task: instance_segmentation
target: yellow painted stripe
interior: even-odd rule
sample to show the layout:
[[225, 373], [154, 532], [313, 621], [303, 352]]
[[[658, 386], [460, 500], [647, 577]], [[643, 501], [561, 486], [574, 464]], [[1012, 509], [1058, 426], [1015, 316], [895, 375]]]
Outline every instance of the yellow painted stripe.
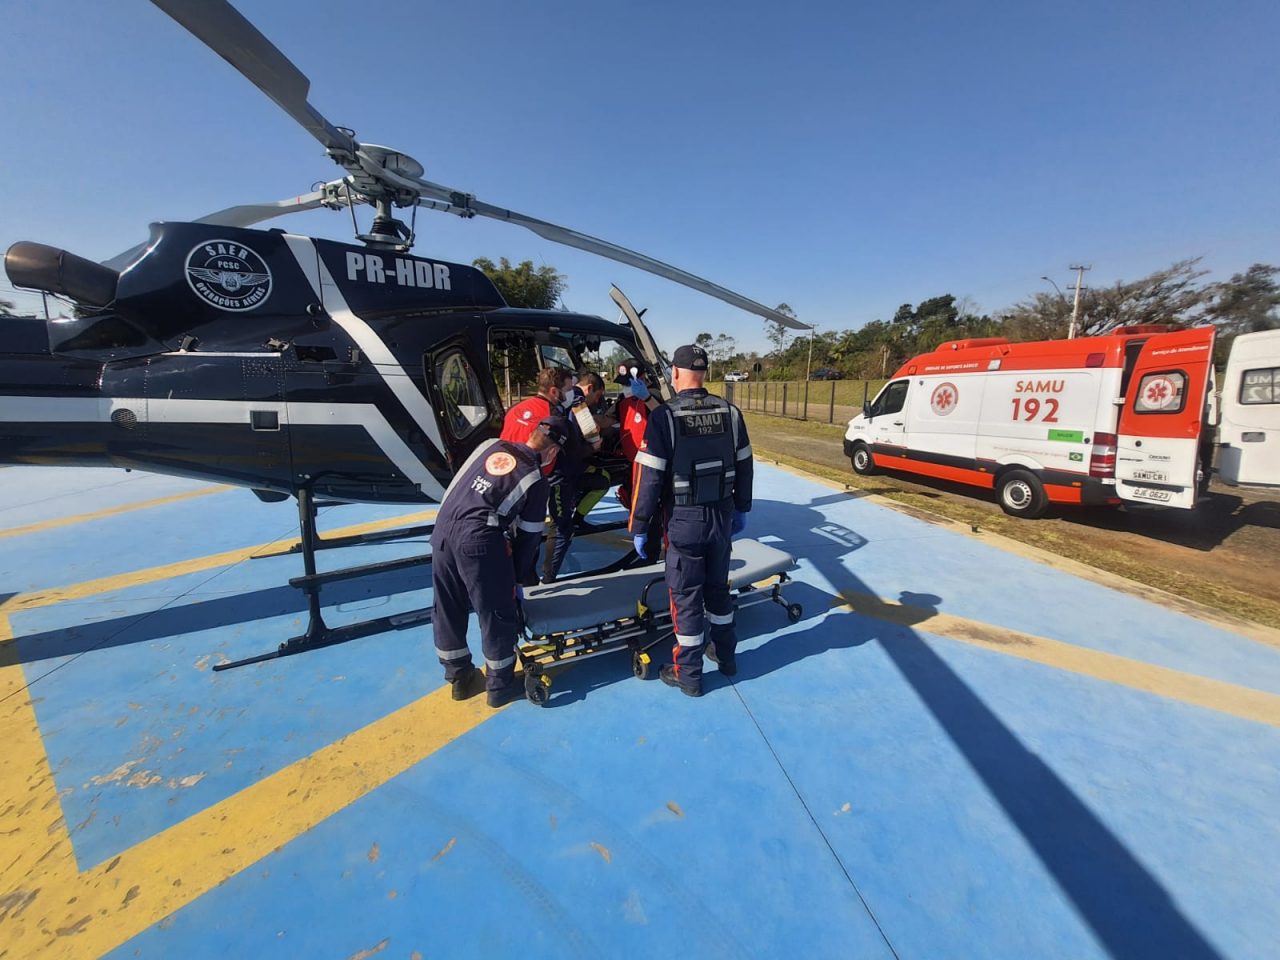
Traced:
[[1240, 685], [1215, 680], [1092, 649], [1011, 630], [939, 612], [933, 609], [896, 603], [872, 595], [845, 592], [835, 606], [891, 623], [917, 628], [936, 635], [1011, 656], [1275, 727], [1280, 727], [1280, 696]]
[[42, 895], [50, 887], [73, 889], [78, 882], [76, 861], [32, 703], [14, 644], [2, 642], [12, 638], [8, 618], [0, 614], [0, 748], [0, 954], [17, 957], [38, 955], [33, 951], [14, 950], [13, 938], [43, 925], [52, 910], [55, 914], [62, 905]]
[[[44, 874], [24, 915], [42, 919], [4, 928], [13, 957], [53, 956], [96, 957], [110, 951], [325, 820], [494, 715], [481, 696], [461, 703], [453, 702], [447, 685], [330, 745], [80, 875]], [[58, 937], [56, 930], [77, 930], [74, 936]]]
[[235, 489], [228, 485], [217, 485], [183, 493], [113, 507], [91, 512], [63, 517], [11, 528], [0, 529], [0, 539], [30, 534], [150, 508], [166, 505]]
[[[0, 605], [0, 614], [27, 610], [94, 595], [161, 581], [192, 573], [236, 564], [254, 556], [272, 556], [286, 553], [299, 541], [289, 540], [248, 546], [211, 555], [111, 576], [47, 590], [15, 595]], [[437, 510], [431, 510], [335, 529], [325, 535], [333, 537], [370, 533], [425, 522], [434, 518]]]

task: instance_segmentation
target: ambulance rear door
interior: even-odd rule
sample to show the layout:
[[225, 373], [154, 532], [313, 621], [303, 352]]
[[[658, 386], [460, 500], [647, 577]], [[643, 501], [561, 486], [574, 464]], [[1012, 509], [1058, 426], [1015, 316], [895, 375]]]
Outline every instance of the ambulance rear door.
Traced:
[[1116, 492], [1122, 500], [1190, 509], [1196, 503], [1198, 482], [1204, 469], [1201, 445], [1206, 416], [1207, 385], [1210, 377], [1214, 328], [1204, 327], [1153, 336], [1142, 345], [1133, 367], [1119, 417], [1116, 463]]

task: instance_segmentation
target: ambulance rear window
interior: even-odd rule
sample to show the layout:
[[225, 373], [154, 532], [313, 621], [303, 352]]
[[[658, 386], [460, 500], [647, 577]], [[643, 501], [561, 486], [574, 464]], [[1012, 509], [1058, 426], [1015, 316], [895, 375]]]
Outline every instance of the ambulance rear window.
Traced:
[[1175, 370], [1144, 374], [1140, 383], [1134, 402], [1134, 412], [1138, 414], [1172, 414], [1181, 412], [1185, 405], [1187, 377], [1185, 372]]
[[1239, 400], [1240, 404], [1273, 404], [1280, 403], [1280, 368], [1271, 368], [1248, 370], [1243, 373]]

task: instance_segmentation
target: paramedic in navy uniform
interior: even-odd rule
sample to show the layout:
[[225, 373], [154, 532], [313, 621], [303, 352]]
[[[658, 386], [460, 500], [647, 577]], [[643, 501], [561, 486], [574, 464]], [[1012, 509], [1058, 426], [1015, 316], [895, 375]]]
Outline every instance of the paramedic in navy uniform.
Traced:
[[543, 418], [524, 443], [493, 439], [482, 444], [460, 468], [441, 501], [432, 536], [435, 648], [456, 701], [478, 694], [480, 675], [473, 665], [466, 638], [469, 610], [476, 610], [481, 631], [488, 705], [501, 707], [519, 692], [514, 680], [518, 583], [537, 583], [535, 569], [546, 513], [549, 483], [542, 471], [568, 439], [569, 425], [564, 416], [554, 415]]
[[728, 583], [731, 537], [743, 532], [752, 503], [753, 462], [748, 433], [739, 408], [703, 389], [708, 360], [705, 350], [688, 344], [677, 349], [673, 359], [673, 384], [678, 396], [652, 411], [636, 461], [636, 492], [630, 523], [637, 554], [646, 555], [648, 522], [662, 509], [667, 519], [666, 578], [669, 590], [676, 643], [672, 665], [661, 668], [661, 680], [691, 696], [700, 696], [704, 645], [708, 656], [728, 677], [737, 673], [733, 603]]

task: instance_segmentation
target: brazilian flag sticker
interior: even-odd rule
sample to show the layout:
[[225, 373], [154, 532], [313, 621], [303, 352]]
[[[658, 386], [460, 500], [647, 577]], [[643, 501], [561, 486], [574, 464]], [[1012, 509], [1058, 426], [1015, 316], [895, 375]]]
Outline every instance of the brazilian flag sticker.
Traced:
[[1079, 452], [1071, 452], [1069, 455], [1069, 459], [1073, 462], [1082, 462], [1084, 457], [1083, 453]]

